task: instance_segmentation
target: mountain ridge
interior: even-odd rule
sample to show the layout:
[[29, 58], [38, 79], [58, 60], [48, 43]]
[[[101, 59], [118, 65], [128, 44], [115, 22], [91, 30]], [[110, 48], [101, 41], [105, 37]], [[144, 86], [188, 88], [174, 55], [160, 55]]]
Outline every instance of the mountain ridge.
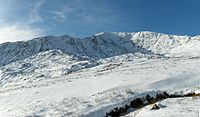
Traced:
[[154, 55], [152, 54], [164, 55], [168, 55], [172, 49], [173, 49], [193, 41], [199, 41], [200, 37], [198, 36], [190, 37], [192, 36], [185, 36], [167, 35], [167, 34], [151, 32], [147, 31], [132, 33], [122, 32], [105, 32], [99, 33], [89, 37], [81, 38], [75, 38], [68, 35], [56, 36], [49, 36], [41, 37], [26, 41], [10, 42], [0, 44], [0, 60], [1, 58], [0, 66], [5, 65], [18, 60], [24, 59], [28, 57], [43, 51], [52, 50], [56, 49], [61, 50], [66, 53], [81, 56], [86, 56], [92, 59], [96, 59], [97, 60], [102, 58], [106, 58], [114, 56], [121, 55], [129, 53], [135, 53], [139, 52], [143, 54], [147, 54]]

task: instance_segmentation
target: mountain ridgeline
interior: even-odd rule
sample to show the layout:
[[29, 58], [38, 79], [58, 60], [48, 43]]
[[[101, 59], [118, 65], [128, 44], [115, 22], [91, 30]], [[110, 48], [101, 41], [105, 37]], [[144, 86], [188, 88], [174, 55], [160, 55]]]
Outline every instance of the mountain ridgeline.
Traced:
[[[186, 56], [182, 53], [194, 53], [191, 55], [199, 56], [200, 38], [199, 36], [189, 37], [191, 36], [182, 36], [170, 35], [159, 33], [151, 32], [143, 31], [145, 32], [129, 33], [125, 33], [121, 32], [117, 33], [113, 32], [114, 33], [109, 33], [105, 32], [93, 35], [94, 36], [83, 38], [74, 38], [67, 35], [59, 36], [49, 36], [37, 38], [28, 41], [10, 42], [0, 44], [0, 66], [5, 65], [18, 60], [22, 60], [38, 53], [50, 50], [59, 50], [69, 55], [82, 56], [92, 59], [96, 60], [125, 54], [132, 53], [150, 54], [151, 55], [155, 54], [158, 55], [170, 55], [177, 56], [175, 55]], [[194, 47], [192, 51], [191, 48], [191, 47]]]

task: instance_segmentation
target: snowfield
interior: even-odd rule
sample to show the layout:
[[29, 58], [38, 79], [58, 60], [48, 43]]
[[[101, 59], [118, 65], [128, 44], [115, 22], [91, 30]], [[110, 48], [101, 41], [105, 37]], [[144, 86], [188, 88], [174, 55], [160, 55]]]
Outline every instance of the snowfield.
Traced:
[[165, 90], [173, 92], [178, 91], [178, 92], [185, 91], [193, 89], [198, 91], [200, 82], [199, 78], [200, 66], [200, 59], [181, 59], [177, 58], [175, 59], [154, 59], [150, 60], [146, 59], [138, 59], [134, 61], [128, 62], [120, 63], [120, 65], [111, 69], [106, 68], [111, 64], [102, 65], [92, 68], [85, 69], [75, 73], [65, 76], [61, 78], [49, 79], [42, 81], [37, 81], [33, 83], [26, 83], [18, 85], [1, 88], [1, 95], [0, 104], [1, 116], [31, 116], [35, 115], [40, 116], [79, 116], [83, 115], [92, 116], [104, 116], [104, 114], [117, 105], [120, 105], [125, 100], [136, 94], [140, 94], [145, 92], [161, 90]]
[[[114, 108], [129, 104], [131, 100], [137, 97], [141, 97], [147, 94], [155, 96], [157, 92], [167, 91], [172, 94], [185, 94], [191, 92], [200, 92], [200, 37], [179, 36], [150, 32], [140, 32], [136, 33], [100, 33], [84, 39], [73, 38], [69, 36], [43, 37], [24, 42], [5, 43], [0, 45], [1, 64], [0, 69], [0, 117], [80, 117], [105, 117], [108, 112]], [[198, 116], [200, 108], [200, 97], [185, 97], [181, 98], [171, 98], [156, 103], [163, 106], [158, 110], [151, 110], [152, 104], [134, 111], [132, 110], [125, 117], [140, 117], [151, 116], [155, 117], [190, 116]]]

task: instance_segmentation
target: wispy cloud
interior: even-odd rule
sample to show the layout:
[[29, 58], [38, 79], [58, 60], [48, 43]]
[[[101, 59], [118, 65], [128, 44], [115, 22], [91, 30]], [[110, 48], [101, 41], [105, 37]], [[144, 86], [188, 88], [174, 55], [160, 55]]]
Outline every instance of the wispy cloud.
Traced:
[[34, 6], [30, 11], [30, 15], [29, 22], [30, 24], [38, 22], [43, 20], [43, 19], [40, 14], [41, 13], [39, 13], [41, 9], [44, 2], [43, 0], [39, 0], [41, 1], [37, 1]]
[[67, 13], [72, 13], [76, 10], [73, 8], [72, 8], [70, 4], [68, 5], [66, 5], [62, 6], [56, 10], [55, 11], [51, 11], [54, 16], [53, 18], [57, 20], [65, 20], [67, 15], [69, 14]]
[[16, 41], [25, 40], [31, 39], [42, 35], [43, 33], [43, 31], [39, 29], [34, 28], [29, 26], [25, 26], [13, 25], [6, 25], [8, 26], [0, 27], [0, 43], [7, 42], [12, 42]]
[[118, 12], [115, 12], [115, 10], [110, 9], [110, 4], [107, 3], [107, 1], [89, 0], [84, 0], [86, 1], [80, 0], [50, 0], [52, 1], [44, 0], [17, 0], [19, 1], [13, 0], [0, 0], [0, 42], [13, 41], [20, 40], [29, 39], [33, 38], [37, 36], [42, 36], [46, 34], [52, 35], [55, 34], [67, 33], [69, 34], [76, 33], [76, 35], [85, 35], [91, 32], [99, 32], [103, 28], [108, 27], [109, 29], [110, 22], [114, 22], [117, 18], [115, 17]]
[[59, 11], [52, 11], [52, 13], [56, 16], [54, 18], [58, 20], [63, 19], [61, 20], [65, 20], [66, 19], [65, 12]]
[[[44, 2], [43, 0], [37, 1], [30, 4], [34, 4], [32, 8], [31, 6], [26, 3], [22, 2], [16, 3], [14, 1], [10, 0], [11, 1], [6, 1], [0, 0], [0, 9], [0, 19], [1, 17], [0, 26], [0, 43], [6, 42], [10, 42], [24, 40], [31, 39], [40, 36], [44, 35], [44, 33], [45, 31], [41, 29], [41, 28], [34, 25], [34, 23], [41, 22], [43, 19], [40, 14], [40, 11], [42, 6]], [[23, 9], [23, 12], [23, 14], [21, 14], [21, 10], [19, 9]], [[24, 10], [28, 10], [26, 11], [24, 11]], [[9, 14], [12, 13], [12, 15]], [[15, 14], [16, 16], [16, 17], [14, 16]], [[14, 19], [11, 18], [13, 17]]]
[[55, 5], [57, 9], [53, 9], [52, 14], [53, 12], [54, 17], [53, 18], [58, 21], [60, 20], [60, 19], [69, 21], [70, 23], [70, 20], [76, 21], [80, 23], [86, 23], [91, 24], [96, 23], [102, 21], [104, 22], [109, 20], [107, 20], [108, 16], [110, 18], [116, 14], [111, 10], [110, 10], [106, 2], [104, 1], [105, 2], [99, 1], [101, 2], [97, 3], [97, 0], [84, 0], [86, 1], [78, 0], [73, 0], [69, 2], [65, 2], [64, 4], [57, 6], [57, 4], [55, 4]]

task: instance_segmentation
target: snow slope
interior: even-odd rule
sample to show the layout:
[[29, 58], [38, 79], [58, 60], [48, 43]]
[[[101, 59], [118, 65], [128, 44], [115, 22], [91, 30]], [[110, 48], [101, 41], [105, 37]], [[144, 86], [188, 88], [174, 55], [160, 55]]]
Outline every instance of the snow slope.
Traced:
[[17, 85], [21, 83], [27, 83], [25, 82], [31, 83], [35, 81], [38, 81], [52, 78], [56, 78], [64, 76], [72, 72], [74, 72], [84, 68], [87, 68], [92, 67], [97, 65], [98, 63], [94, 61], [87, 58], [77, 56], [73, 55], [69, 55], [65, 53], [64, 53], [60, 50], [48, 50], [50, 51], [41, 52], [25, 59], [10, 63], [10, 64], [0, 67], [0, 76], [1, 74], [0, 81], [0, 85], [4, 86], [4, 87], [10, 84], [13, 85]]
[[[4, 117], [11, 116], [59, 116], [76, 116], [85, 116], [98, 117], [105, 116], [105, 114], [115, 107], [123, 105], [136, 96], [140, 96], [146, 94], [155, 94], [158, 90], [174, 93], [180, 92], [184, 93], [193, 90], [199, 90], [200, 80], [199, 81], [200, 73], [200, 57], [200, 37], [196, 36], [192, 37], [188, 36], [182, 36], [170, 35], [144, 31], [146, 32], [128, 33], [101, 33], [82, 39], [71, 37], [67, 35], [59, 36], [50, 36], [33, 39], [28, 41], [0, 44], [0, 106], [0, 116]], [[160, 114], [155, 114], [147, 109], [142, 109], [144, 114], [145, 112], [152, 113], [153, 116], [159, 116]], [[179, 111], [186, 108], [181, 106], [175, 115], [182, 116]], [[160, 110], [163, 114], [171, 111], [169, 110]], [[197, 99], [193, 106], [197, 107], [199, 101]], [[166, 101], [168, 108], [172, 103]], [[196, 109], [190, 113], [196, 113]], [[174, 103], [176, 107], [179, 103]], [[184, 103], [185, 101], [180, 102], [180, 104]], [[185, 112], [181, 114], [187, 115]]]
[[0, 108], [1, 116], [29, 116], [33, 115], [42, 116], [85, 116], [103, 116], [107, 112], [115, 107], [115, 106], [124, 104], [123, 102], [136, 95], [151, 91], [164, 90], [172, 92], [177, 92], [192, 90], [198, 90], [200, 82], [199, 79], [199, 75], [200, 71], [199, 67], [200, 59], [162, 59], [164, 60], [156, 59], [151, 60], [145, 59], [139, 59], [129, 62], [124, 62], [123, 64], [117, 63], [121, 65], [117, 66], [114, 65], [112, 69], [108, 69], [109, 64], [104, 64], [96, 67], [83, 70], [62, 77], [58, 79], [48, 80], [43, 80], [39, 82], [29, 83], [18, 85], [19, 86], [2, 87], [0, 92], [0, 103], [1, 107]]
[[200, 49], [200, 41], [194, 40], [191, 41], [186, 44], [180, 46], [176, 48], [173, 48], [170, 53], [171, 55], [169, 56], [174, 57], [188, 57], [186, 56], [195, 57], [199, 57], [200, 51], [199, 47]]

